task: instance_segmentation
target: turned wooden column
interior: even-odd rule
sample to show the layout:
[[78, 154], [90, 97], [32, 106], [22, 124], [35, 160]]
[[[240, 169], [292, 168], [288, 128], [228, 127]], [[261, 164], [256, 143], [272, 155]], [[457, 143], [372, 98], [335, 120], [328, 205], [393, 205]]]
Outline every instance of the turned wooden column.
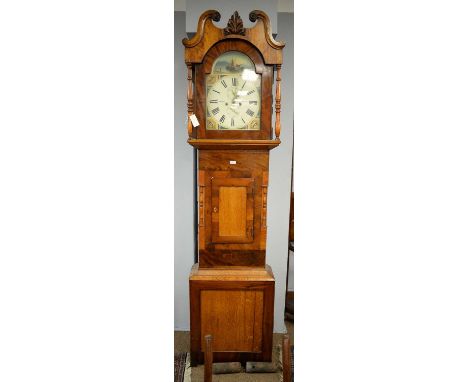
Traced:
[[276, 65], [277, 72], [276, 81], [276, 97], [275, 101], [276, 114], [275, 129], [275, 133], [276, 139], [279, 139], [281, 130], [280, 114], [281, 106], [281, 65], [277, 64], [279, 65]]
[[192, 65], [191, 63], [187, 63], [187, 103], [188, 115], [187, 126], [188, 134], [191, 139], [192, 135], [192, 129], [193, 125], [192, 125], [190, 117], [193, 113], [193, 92], [192, 71]]

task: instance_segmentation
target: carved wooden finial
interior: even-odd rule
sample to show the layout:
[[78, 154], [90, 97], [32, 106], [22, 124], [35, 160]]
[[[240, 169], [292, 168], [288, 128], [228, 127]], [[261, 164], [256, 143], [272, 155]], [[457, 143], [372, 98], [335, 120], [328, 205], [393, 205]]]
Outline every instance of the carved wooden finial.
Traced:
[[224, 28], [224, 35], [236, 34], [245, 36], [245, 29], [243, 26], [243, 22], [240, 16], [236, 10], [229, 20], [226, 28]]

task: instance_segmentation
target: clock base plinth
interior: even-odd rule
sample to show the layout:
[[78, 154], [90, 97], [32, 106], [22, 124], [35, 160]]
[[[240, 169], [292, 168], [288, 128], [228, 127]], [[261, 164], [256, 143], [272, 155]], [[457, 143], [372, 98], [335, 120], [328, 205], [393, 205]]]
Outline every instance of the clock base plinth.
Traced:
[[204, 336], [210, 334], [212, 338], [214, 362], [244, 362], [249, 361], [270, 362], [272, 354], [274, 300], [274, 289], [275, 281], [270, 266], [252, 268], [251, 267], [199, 268], [196, 263], [192, 268], [189, 280], [190, 288], [190, 322], [191, 354], [192, 366], [203, 362]]

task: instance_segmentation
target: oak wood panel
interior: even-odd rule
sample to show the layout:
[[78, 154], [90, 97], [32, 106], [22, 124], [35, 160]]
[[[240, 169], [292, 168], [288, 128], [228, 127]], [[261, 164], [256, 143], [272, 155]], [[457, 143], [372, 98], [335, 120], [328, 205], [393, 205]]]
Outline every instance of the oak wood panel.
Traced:
[[255, 268], [244, 266], [216, 267], [218, 268], [201, 268], [198, 263], [197, 263], [192, 266], [190, 276], [190, 280], [200, 281], [207, 280], [213, 281], [215, 280], [238, 281], [245, 281], [249, 279], [257, 281], [267, 281], [271, 282], [275, 280], [271, 267], [268, 264], [264, 266]]
[[262, 351], [262, 339], [263, 335], [262, 331], [263, 319], [263, 292], [258, 291], [254, 291], [254, 312], [255, 316], [253, 322], [254, 327], [253, 332], [254, 330], [253, 343], [253, 351], [258, 352]]
[[[243, 351], [248, 352], [261, 351], [261, 328], [263, 312], [263, 292], [259, 291], [243, 290], [202, 290], [200, 295], [201, 305], [201, 334], [202, 338], [209, 334], [213, 336], [213, 351]], [[255, 322], [260, 319], [260, 331], [259, 325]], [[206, 350], [202, 345], [202, 351]]]
[[245, 236], [247, 226], [246, 222], [247, 218], [247, 187], [233, 187], [223, 186], [219, 188], [219, 236]]
[[229, 177], [230, 173], [221, 172], [223, 174], [216, 173], [217, 178], [212, 177], [211, 197], [212, 221], [211, 241], [214, 243], [249, 243], [253, 241], [254, 199], [254, 179], [250, 178], [239, 178]]
[[195, 264], [192, 269], [189, 281], [190, 289], [190, 317], [191, 339], [191, 357], [193, 365], [203, 362], [201, 317], [202, 313], [201, 295], [203, 291], [248, 291], [261, 293], [263, 302], [257, 299], [259, 295], [255, 294], [254, 308], [255, 312], [262, 304], [262, 314], [254, 319], [253, 330], [257, 334], [261, 327], [261, 340], [255, 333], [252, 344], [252, 351], [229, 351], [214, 353], [214, 362], [251, 361], [271, 361], [272, 349], [273, 323], [274, 293], [274, 278], [269, 266], [262, 268], [232, 267], [232, 269], [220, 268], [204, 269]]

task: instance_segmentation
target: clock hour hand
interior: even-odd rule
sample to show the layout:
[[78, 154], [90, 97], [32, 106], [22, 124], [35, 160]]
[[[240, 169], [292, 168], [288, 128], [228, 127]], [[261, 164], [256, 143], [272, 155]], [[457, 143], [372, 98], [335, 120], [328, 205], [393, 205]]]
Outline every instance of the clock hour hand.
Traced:
[[231, 111], [232, 111], [236, 114], [239, 115], [239, 112], [232, 106], [236, 104], [234, 103], [232, 103], [230, 107]]
[[237, 91], [231, 88], [231, 93], [232, 97], [230, 100], [230, 108], [234, 113], [238, 115], [240, 113], [235, 109], [239, 106], [238, 104], [235, 100], [237, 96]]

